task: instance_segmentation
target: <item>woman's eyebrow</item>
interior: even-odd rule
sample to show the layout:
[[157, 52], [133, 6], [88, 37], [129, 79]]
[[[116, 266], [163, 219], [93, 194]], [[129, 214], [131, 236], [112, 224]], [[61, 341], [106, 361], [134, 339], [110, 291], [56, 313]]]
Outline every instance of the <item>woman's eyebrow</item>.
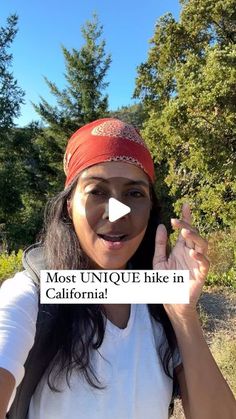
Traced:
[[124, 184], [128, 186], [131, 185], [142, 185], [149, 188], [149, 183], [142, 180], [136, 180], [138, 181], [132, 180], [126, 183]]
[[[147, 187], [149, 187], [149, 183], [143, 180], [131, 180], [125, 183], [126, 186], [135, 185], [141, 185]], [[94, 176], [87, 176], [89, 177], [84, 177], [83, 180], [84, 182], [90, 180], [97, 180], [102, 181], [106, 183], [110, 183], [109, 179], [103, 178], [104, 177]]]

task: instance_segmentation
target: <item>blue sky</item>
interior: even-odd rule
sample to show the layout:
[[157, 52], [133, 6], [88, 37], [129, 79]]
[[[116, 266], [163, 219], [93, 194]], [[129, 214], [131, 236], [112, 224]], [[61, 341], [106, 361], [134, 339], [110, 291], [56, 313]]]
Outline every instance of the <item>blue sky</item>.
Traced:
[[54, 82], [62, 89], [66, 83], [63, 74], [65, 69], [63, 56], [61, 50], [61, 44], [69, 49], [73, 48], [80, 49], [83, 43], [81, 28], [85, 21], [91, 19], [93, 12], [97, 13], [101, 23], [104, 27], [104, 38], [106, 42], [106, 51], [112, 54], [112, 62], [107, 79], [110, 84], [107, 91], [109, 96], [109, 109], [116, 109], [121, 106], [134, 103], [132, 96], [134, 89], [137, 65], [146, 60], [149, 47], [149, 41], [153, 34], [156, 21], [166, 12], [170, 12], [178, 19], [180, 8], [178, 0], [148, 0], [144, 1], [138, 0], [121, 0], [117, 1], [107, 0], [72, 0], [62, 1], [50, 0], [46, 1], [32, 0], [1, 0], [0, 11], [0, 26], [5, 26], [7, 16], [13, 12], [19, 15], [19, 30], [11, 49], [14, 58], [12, 70], [20, 86], [26, 93], [25, 100], [26, 104], [21, 107], [21, 116], [16, 122], [19, 126], [23, 126], [34, 120], [39, 119], [30, 102], [39, 103], [40, 95], [46, 99], [50, 104], [54, 104], [54, 99], [51, 95], [45, 82], [43, 76]]

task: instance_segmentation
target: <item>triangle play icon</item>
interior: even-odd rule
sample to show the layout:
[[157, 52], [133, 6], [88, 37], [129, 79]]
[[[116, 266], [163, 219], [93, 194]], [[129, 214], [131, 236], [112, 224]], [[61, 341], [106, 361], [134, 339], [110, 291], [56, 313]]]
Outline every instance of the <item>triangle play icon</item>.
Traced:
[[109, 221], [112, 222], [113, 222], [117, 220], [127, 214], [130, 213], [131, 209], [126, 205], [119, 201], [114, 198], [110, 198], [109, 201], [108, 207]]

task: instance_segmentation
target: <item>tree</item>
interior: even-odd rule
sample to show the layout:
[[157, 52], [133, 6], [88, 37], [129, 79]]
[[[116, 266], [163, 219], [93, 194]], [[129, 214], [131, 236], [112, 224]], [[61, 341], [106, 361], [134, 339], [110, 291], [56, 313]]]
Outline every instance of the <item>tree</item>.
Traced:
[[146, 113], [142, 104], [142, 103], [132, 105], [128, 106], [121, 106], [123, 107], [116, 109], [118, 110], [110, 111], [108, 116], [112, 117], [117, 118], [129, 124], [133, 125], [136, 129], [141, 130], [142, 127], [144, 122], [147, 117]]
[[18, 17], [15, 15], [10, 15], [7, 19], [7, 27], [0, 27], [0, 128], [1, 132], [11, 128], [14, 124], [14, 118], [18, 117], [20, 113], [20, 106], [23, 102], [24, 93], [19, 86], [18, 88], [17, 82], [13, 75], [11, 71], [12, 59], [12, 54], [8, 50], [13, 42], [17, 32], [17, 27]]
[[12, 15], [8, 17], [6, 27], [0, 27], [0, 189], [1, 193], [0, 208], [0, 240], [7, 239], [6, 225], [9, 215], [17, 211], [21, 205], [20, 194], [20, 187], [17, 183], [17, 179], [15, 167], [16, 153], [12, 139], [11, 131], [14, 126], [14, 119], [20, 115], [20, 105], [23, 103], [24, 93], [18, 85], [11, 71], [12, 61], [13, 57], [9, 50], [16, 35], [17, 31], [17, 25], [18, 19], [16, 15]]
[[[37, 235], [41, 229], [42, 225], [45, 202], [48, 198], [47, 191], [48, 184], [46, 175], [48, 170], [44, 162], [41, 158], [37, 144], [36, 139], [43, 130], [39, 123], [30, 123], [27, 127], [21, 128], [12, 128], [10, 135], [11, 141], [14, 151], [11, 156], [10, 168], [7, 172], [8, 178], [12, 177], [13, 181], [10, 185], [10, 187], [6, 187], [2, 199], [2, 204], [7, 210], [7, 214], [4, 226], [5, 238], [8, 250], [17, 250], [23, 246], [27, 246], [36, 240]], [[7, 185], [6, 178], [1, 178], [0, 185], [0, 189]]]
[[235, 156], [236, 65], [236, 50], [235, 46], [236, 30], [236, 17], [235, 0], [218, 1], [202, 0], [182, 0], [182, 10], [179, 23], [168, 13], [157, 22], [147, 62], [140, 65], [136, 84], [135, 97], [140, 97], [149, 116], [144, 126], [143, 134], [151, 148], [158, 171], [162, 173], [165, 184], [169, 189], [169, 193], [173, 200], [175, 212], [179, 212], [183, 201], [189, 200], [194, 211], [195, 225], [206, 232], [220, 228], [232, 226], [235, 222], [236, 207]]
[[56, 98], [57, 106], [50, 105], [45, 99], [41, 98], [39, 105], [33, 105], [46, 125], [43, 133], [38, 139], [38, 144], [41, 150], [42, 157], [47, 162], [49, 169], [49, 182], [52, 194], [61, 189], [63, 185], [64, 177], [62, 167], [63, 154], [67, 140], [76, 129], [93, 120], [107, 116], [108, 110], [108, 97], [104, 92], [107, 86], [106, 77], [111, 61], [110, 55], [106, 55], [105, 48], [105, 41], [101, 39], [103, 28], [100, 24], [96, 15], [94, 15], [92, 20], [87, 22], [82, 28], [82, 32], [85, 42], [80, 50], [73, 48], [71, 52], [63, 46], [62, 51], [64, 56], [66, 69], [65, 77], [67, 85], [62, 91], [52, 82], [45, 78], [47, 84], [51, 93]]
[[80, 50], [73, 48], [71, 52], [62, 45], [62, 51], [64, 56], [66, 69], [65, 77], [67, 84], [65, 88], [61, 90], [52, 82], [45, 77], [45, 80], [49, 88], [51, 93], [55, 98], [57, 102], [57, 106], [51, 106], [45, 99], [41, 98], [40, 105], [33, 105], [51, 131], [59, 135], [63, 132], [66, 136], [70, 135], [81, 126], [105, 115], [108, 110], [108, 97], [103, 93], [108, 84], [105, 80], [111, 61], [111, 57], [105, 53], [105, 41], [99, 39], [102, 35], [103, 27], [99, 23], [97, 16], [95, 14], [92, 21], [88, 21], [82, 28], [82, 32], [85, 43]]

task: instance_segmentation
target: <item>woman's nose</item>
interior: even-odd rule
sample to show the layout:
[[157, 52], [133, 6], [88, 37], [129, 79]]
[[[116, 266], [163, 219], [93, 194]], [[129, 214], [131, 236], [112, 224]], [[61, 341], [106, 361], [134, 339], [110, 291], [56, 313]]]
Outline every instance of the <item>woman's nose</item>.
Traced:
[[104, 211], [102, 217], [103, 220], [108, 219], [109, 219], [109, 201], [107, 201], [105, 205]]

